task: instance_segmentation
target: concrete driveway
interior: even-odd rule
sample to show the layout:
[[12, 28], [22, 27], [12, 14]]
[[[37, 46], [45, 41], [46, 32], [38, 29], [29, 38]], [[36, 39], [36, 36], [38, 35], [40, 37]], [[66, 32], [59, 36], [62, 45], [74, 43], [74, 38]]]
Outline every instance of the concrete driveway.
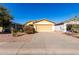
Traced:
[[67, 54], [79, 54], [79, 39], [71, 36], [66, 35], [61, 32], [39, 32], [41, 33], [37, 33], [33, 35], [32, 39], [31, 39], [28, 43], [26, 39], [26, 41], [18, 42], [0, 42], [0, 54], [11, 54], [9, 55], [14, 54], [16, 54], [19, 55], [17, 54], [26, 55], [31, 54], [29, 55], [35, 54], [33, 55], [40, 54], [46, 54], [44, 55], [52, 54], [56, 55], [63, 54], [64, 55], [65, 54], [69, 55]]

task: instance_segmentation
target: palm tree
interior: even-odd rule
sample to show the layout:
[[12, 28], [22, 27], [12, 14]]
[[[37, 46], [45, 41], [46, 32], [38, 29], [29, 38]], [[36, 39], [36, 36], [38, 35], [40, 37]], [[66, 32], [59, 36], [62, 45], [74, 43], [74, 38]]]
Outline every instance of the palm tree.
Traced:
[[4, 32], [5, 28], [10, 28], [11, 21], [13, 18], [9, 13], [8, 9], [2, 6], [0, 6], [0, 21], [2, 28], [3, 26], [3, 30]]

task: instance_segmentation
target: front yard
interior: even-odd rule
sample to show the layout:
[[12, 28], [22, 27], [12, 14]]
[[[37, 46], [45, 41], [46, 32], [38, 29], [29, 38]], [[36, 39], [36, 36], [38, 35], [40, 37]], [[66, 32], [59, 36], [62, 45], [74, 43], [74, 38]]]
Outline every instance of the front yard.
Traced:
[[66, 29], [67, 31], [66, 30], [65, 34], [75, 37], [79, 38], [79, 24], [68, 24]]
[[0, 34], [0, 42], [15, 42], [18, 41], [16, 42], [26, 41], [30, 41], [32, 38], [33, 34], [29, 34], [21, 33], [16, 33], [19, 35], [17, 37], [13, 37], [12, 34]]
[[67, 32], [64, 33], [70, 36], [74, 36], [73, 37], [79, 38], [79, 33]]
[[56, 55], [57, 54], [79, 54], [79, 39], [71, 36], [66, 35], [62, 32], [57, 32], [59, 31], [55, 32], [42, 32], [34, 34], [25, 34], [21, 36], [17, 37], [12, 37], [11, 34], [0, 34], [0, 52], [1, 56], [3, 54], [11, 54], [9, 55], [13, 54], [16, 55], [17, 54], [26, 55], [31, 54], [35, 55], [36, 54], [44, 54], [45, 55], [52, 54]]

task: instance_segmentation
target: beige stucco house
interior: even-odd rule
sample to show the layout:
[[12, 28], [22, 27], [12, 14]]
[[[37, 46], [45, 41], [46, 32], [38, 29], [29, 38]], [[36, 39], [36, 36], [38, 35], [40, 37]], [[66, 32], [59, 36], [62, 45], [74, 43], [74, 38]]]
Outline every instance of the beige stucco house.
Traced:
[[55, 23], [50, 21], [46, 19], [42, 19], [42, 20], [30, 21], [25, 24], [25, 26], [30, 25], [34, 25], [35, 30], [38, 32], [53, 32], [55, 29]]

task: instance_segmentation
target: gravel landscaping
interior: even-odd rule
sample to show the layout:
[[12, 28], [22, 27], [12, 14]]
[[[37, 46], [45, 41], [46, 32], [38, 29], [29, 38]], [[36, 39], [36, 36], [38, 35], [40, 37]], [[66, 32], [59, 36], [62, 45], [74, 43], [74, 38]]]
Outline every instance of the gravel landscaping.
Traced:
[[71, 55], [69, 54], [73, 55], [71, 54], [75, 55], [79, 55], [79, 39], [65, 34], [62, 32], [39, 32], [41, 33], [31, 34], [26, 34], [16, 37], [12, 37], [11, 34], [0, 34], [0, 54], [3, 55], [9, 55], [7, 54], [12, 55], [50, 55], [48, 54], [55, 55]]
[[79, 38], [79, 33], [77, 33], [68, 32], [64, 33], [70, 36], [74, 36], [73, 37]]
[[13, 37], [12, 34], [0, 34], [0, 42], [19, 42], [26, 41], [30, 41], [32, 38], [33, 34], [28, 34], [22, 33], [18, 33], [18, 36], [17, 37]]

